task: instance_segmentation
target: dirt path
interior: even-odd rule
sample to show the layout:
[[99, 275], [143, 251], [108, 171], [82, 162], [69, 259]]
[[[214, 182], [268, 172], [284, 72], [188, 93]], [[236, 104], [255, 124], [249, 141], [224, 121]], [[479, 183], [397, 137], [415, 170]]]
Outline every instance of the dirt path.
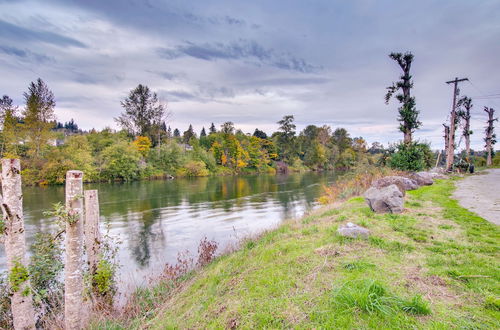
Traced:
[[500, 169], [491, 169], [486, 171], [487, 173], [468, 177], [456, 183], [457, 188], [453, 196], [460, 204], [462, 206], [477, 214], [487, 220], [500, 226]]

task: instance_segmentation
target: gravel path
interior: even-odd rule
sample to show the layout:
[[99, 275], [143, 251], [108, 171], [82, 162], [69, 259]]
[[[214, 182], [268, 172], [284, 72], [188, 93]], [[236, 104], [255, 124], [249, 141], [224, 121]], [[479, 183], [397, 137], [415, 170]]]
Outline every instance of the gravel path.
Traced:
[[495, 224], [500, 225], [500, 169], [491, 169], [486, 171], [486, 174], [482, 174], [470, 176], [456, 183], [457, 188], [453, 195], [453, 196], [460, 204], [462, 206], [477, 214], [487, 220]]

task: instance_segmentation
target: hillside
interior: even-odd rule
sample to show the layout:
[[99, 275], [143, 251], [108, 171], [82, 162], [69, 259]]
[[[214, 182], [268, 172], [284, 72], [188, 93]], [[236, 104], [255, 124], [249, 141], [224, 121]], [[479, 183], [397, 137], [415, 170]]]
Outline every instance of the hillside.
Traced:
[[[239, 251], [218, 258], [208, 266], [185, 277], [177, 288], [170, 290], [165, 282], [151, 288], [138, 291], [136, 305], [140, 310], [133, 320], [117, 320], [100, 323], [99, 328], [272, 328], [429, 328], [434, 329], [457, 328], [498, 328], [500, 319], [499, 252], [498, 245], [500, 234], [498, 227], [462, 208], [450, 198], [456, 180], [445, 180], [407, 193], [405, 213], [398, 215], [381, 215], [372, 213], [361, 198], [354, 198], [338, 207], [324, 208], [297, 221], [290, 221], [254, 240], [247, 240]], [[338, 226], [349, 221], [369, 228], [371, 232], [369, 239], [346, 239], [336, 233]]]

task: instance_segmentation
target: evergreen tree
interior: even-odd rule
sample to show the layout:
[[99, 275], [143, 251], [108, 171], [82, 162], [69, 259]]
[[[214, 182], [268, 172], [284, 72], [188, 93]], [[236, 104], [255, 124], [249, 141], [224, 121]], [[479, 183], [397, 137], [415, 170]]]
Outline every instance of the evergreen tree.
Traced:
[[207, 136], [206, 132], [204, 127], [203, 127], [200, 133], [200, 138], [203, 138]]
[[183, 133], [183, 142], [187, 144], [192, 139], [190, 138], [195, 137], [195, 134], [192, 126], [190, 123], [188, 130]]
[[180, 132], [176, 127], [174, 130], [174, 137], [180, 137]]
[[294, 141], [296, 125], [293, 123], [294, 119], [294, 115], [285, 115], [283, 119], [277, 122], [280, 126], [279, 127], [279, 131], [277, 135], [278, 139], [278, 146], [280, 149], [280, 153], [281, 159], [285, 161], [289, 161], [293, 158], [294, 150]]
[[46, 146], [50, 138], [50, 131], [52, 127], [51, 120], [55, 119], [54, 110], [55, 104], [54, 95], [42, 79], [38, 78], [36, 82], [31, 82], [28, 88], [28, 91], [24, 93], [26, 107], [23, 112], [24, 118], [24, 129], [30, 156], [37, 158], [41, 156], [42, 149]]
[[263, 139], [267, 139], [267, 135], [264, 131], [260, 130], [257, 128], [256, 128], [253, 134], [253, 136]]
[[210, 127], [209, 130], [209, 134], [212, 134], [217, 132], [217, 131], [213, 122], [212, 122]]
[[131, 90], [129, 94], [121, 104], [125, 111], [118, 117], [114, 119], [118, 124], [132, 136], [147, 136], [153, 140], [158, 140], [158, 128], [165, 116], [166, 108], [158, 99], [157, 94], [151, 91], [148, 86], [139, 84], [135, 89]]
[[396, 98], [400, 103], [401, 105], [398, 110], [399, 114], [398, 120], [400, 123], [399, 130], [404, 133], [404, 143], [408, 144], [412, 142], [412, 133], [422, 125], [418, 118], [419, 111], [415, 108], [415, 98], [411, 96], [410, 92], [413, 87], [413, 83], [411, 80], [412, 76], [410, 74], [411, 65], [414, 57], [410, 52], [404, 54], [400, 53], [392, 53], [388, 56], [398, 63], [404, 74], [400, 78], [401, 80], [392, 84], [392, 86], [387, 87], [387, 92], [385, 96], [385, 102], [388, 103], [394, 93], [401, 89], [403, 94], [397, 94]]

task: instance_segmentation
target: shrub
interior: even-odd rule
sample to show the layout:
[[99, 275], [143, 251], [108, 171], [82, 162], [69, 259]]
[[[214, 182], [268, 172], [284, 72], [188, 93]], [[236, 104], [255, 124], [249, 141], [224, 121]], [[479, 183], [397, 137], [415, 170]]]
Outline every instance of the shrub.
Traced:
[[128, 181], [134, 180], [138, 178], [140, 173], [139, 162], [141, 156], [135, 147], [124, 141], [120, 141], [107, 147], [103, 150], [102, 155], [104, 161], [103, 172], [103, 178], [107, 180], [116, 180], [116, 179]]
[[206, 176], [210, 175], [208, 169], [206, 169], [205, 163], [201, 161], [189, 161], [185, 166], [177, 171], [177, 175], [180, 176], [197, 177]]
[[391, 168], [397, 169], [405, 171], [420, 171], [431, 166], [432, 166], [433, 155], [428, 144], [415, 142], [414, 143], [408, 144], [401, 143], [396, 146], [397, 151], [392, 154], [389, 161], [389, 164]]

